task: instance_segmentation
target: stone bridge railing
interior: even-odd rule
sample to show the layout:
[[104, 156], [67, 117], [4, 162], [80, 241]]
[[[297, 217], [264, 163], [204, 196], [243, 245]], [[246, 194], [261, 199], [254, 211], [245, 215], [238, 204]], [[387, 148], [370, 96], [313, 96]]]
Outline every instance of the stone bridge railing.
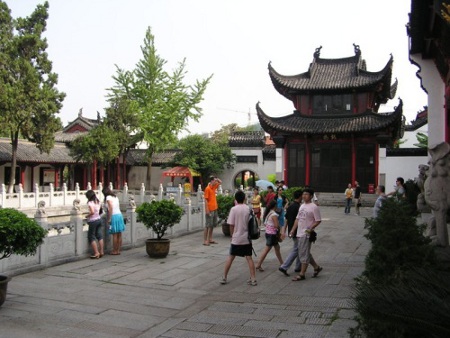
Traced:
[[[83, 191], [77, 191], [74, 199], [68, 220], [54, 223], [49, 222], [50, 218], [45, 208], [46, 203], [42, 201], [36, 202], [38, 208], [33, 217], [44, 229], [48, 230], [48, 234], [34, 256], [25, 257], [14, 255], [0, 261], [0, 273], [7, 273], [11, 275], [22, 273], [89, 257], [90, 250], [87, 238], [88, 227], [85, 217], [87, 211], [86, 203], [81, 203], [81, 199], [85, 199]], [[161, 200], [169, 195], [160, 190], [157, 196], [148, 196], [141, 192], [137, 197], [125, 189], [117, 194], [121, 199], [121, 205], [126, 223], [126, 229], [123, 235], [123, 249], [143, 246], [146, 239], [157, 236], [142, 224], [137, 222], [136, 205], [148, 200], [154, 199]], [[205, 219], [203, 195], [201, 190], [194, 199], [185, 196], [180, 192], [175, 191], [174, 195], [170, 195], [184, 210], [181, 222], [168, 230], [167, 237], [175, 237], [193, 231], [201, 230], [204, 226]], [[103, 226], [106, 253], [111, 247], [111, 238]], [[63, 196], [68, 197], [67, 193], [63, 191]], [[127, 203], [122, 202], [127, 198]], [[49, 200], [55, 202], [54, 198]]]

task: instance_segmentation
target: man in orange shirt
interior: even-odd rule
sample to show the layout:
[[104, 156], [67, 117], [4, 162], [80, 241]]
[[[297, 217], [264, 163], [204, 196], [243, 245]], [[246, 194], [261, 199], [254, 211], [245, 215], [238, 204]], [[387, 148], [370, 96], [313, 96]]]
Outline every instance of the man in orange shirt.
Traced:
[[206, 222], [204, 232], [204, 241], [203, 245], [208, 246], [211, 244], [217, 244], [217, 242], [213, 240], [213, 227], [217, 226], [218, 220], [218, 206], [216, 196], [216, 191], [219, 186], [222, 182], [218, 177], [210, 176], [210, 181], [204, 192], [205, 206]]

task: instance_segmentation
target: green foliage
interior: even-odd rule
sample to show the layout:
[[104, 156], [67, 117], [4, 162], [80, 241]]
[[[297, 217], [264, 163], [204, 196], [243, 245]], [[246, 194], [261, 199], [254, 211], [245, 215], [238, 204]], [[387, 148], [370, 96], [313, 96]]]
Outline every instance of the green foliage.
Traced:
[[226, 221], [227, 218], [231, 209], [234, 205], [234, 195], [224, 195], [218, 194], [217, 196], [218, 210], [218, 217], [220, 222], [222, 221]]
[[409, 204], [411, 208], [413, 213], [417, 213], [417, 199], [419, 194], [421, 193], [419, 188], [415, 182], [411, 178], [404, 183], [404, 185], [406, 192], [406, 200]]
[[5, 208], [0, 210], [0, 259], [7, 258], [13, 254], [27, 256], [35, 254], [38, 246], [41, 244], [47, 232], [33, 219], [28, 218], [25, 214], [14, 209]]
[[206, 138], [198, 134], [194, 134], [181, 139], [178, 143], [178, 147], [181, 151], [175, 155], [170, 164], [172, 166], [186, 166], [200, 173], [202, 177], [203, 182], [208, 182], [209, 175], [216, 174], [220, 174], [226, 168], [232, 168], [235, 162], [235, 156], [227, 145], [221, 142], [216, 142], [209, 138]]
[[428, 148], [428, 135], [424, 134], [426, 133], [418, 132], [416, 135], [416, 136], [418, 143], [414, 144], [414, 146], [416, 146], [420, 148]]
[[273, 184], [275, 188], [276, 174], [270, 174], [267, 176], [267, 180], [273, 183]]
[[[185, 84], [184, 80], [187, 73], [184, 59], [171, 74], [164, 69], [166, 61], [158, 55], [155, 45], [155, 39], [149, 27], [145, 35], [144, 44], [141, 48], [142, 56], [133, 71], [127, 71], [117, 67], [117, 73], [113, 78], [116, 85], [110, 89], [109, 99], [120, 98], [126, 98], [130, 103], [132, 109], [137, 116], [139, 128], [138, 133], [148, 145], [148, 166], [151, 167], [153, 152], [162, 150], [176, 141], [177, 135], [180, 131], [185, 130], [190, 118], [197, 122], [201, 115], [201, 109], [200, 105], [211, 76], [192, 85]], [[150, 170], [147, 170], [147, 183], [150, 187]]]
[[157, 239], [162, 239], [168, 228], [171, 227], [180, 222], [184, 210], [173, 201], [169, 200], [162, 200], [160, 201], [154, 201], [150, 203], [144, 203], [136, 208], [137, 217], [137, 221], [143, 223], [148, 229], [152, 229], [157, 235]]
[[289, 188], [283, 192], [283, 193], [289, 201], [290, 203], [294, 201], [294, 192], [298, 190], [302, 190], [305, 188], [303, 187], [291, 187]]
[[[58, 78], [56, 73], [52, 72], [52, 64], [48, 57], [46, 50], [48, 46], [47, 42], [43, 35], [46, 29], [49, 7], [48, 2], [37, 6], [34, 12], [29, 17], [13, 20], [6, 2], [0, 1], [0, 121], [0, 125], [2, 132], [10, 137], [12, 145], [12, 168], [11, 173], [15, 172], [17, 150], [19, 135], [28, 140], [35, 143], [37, 148], [42, 152], [50, 152], [54, 145], [54, 133], [62, 128], [60, 119], [56, 115], [60, 110], [65, 94], [58, 91], [56, 87]], [[14, 184], [14, 175], [12, 174], [10, 180], [10, 190]]]
[[[380, 210], [378, 218], [370, 218], [365, 221], [368, 232], [366, 236], [373, 244], [365, 260], [365, 270], [361, 276], [357, 278], [357, 283], [355, 289], [354, 304], [358, 314], [357, 318], [358, 326], [350, 331], [352, 337], [358, 337], [362, 334], [368, 337], [384, 337], [388, 336], [403, 337], [420, 337], [433, 335], [416, 335], [419, 331], [414, 327], [410, 325], [411, 321], [421, 322], [421, 318], [417, 317], [417, 309], [429, 308], [430, 304], [424, 300], [422, 304], [413, 292], [399, 292], [408, 285], [409, 289], [421, 288], [416, 269], [419, 267], [430, 274], [437, 273], [437, 262], [434, 248], [430, 243], [430, 239], [423, 236], [425, 225], [416, 225], [416, 219], [409, 204], [405, 201], [398, 201], [391, 198], [386, 200]], [[416, 303], [416, 312], [407, 307], [401, 316], [404, 318], [399, 318], [399, 313], [392, 304], [393, 299], [399, 304]], [[390, 297], [396, 293], [395, 299]]]

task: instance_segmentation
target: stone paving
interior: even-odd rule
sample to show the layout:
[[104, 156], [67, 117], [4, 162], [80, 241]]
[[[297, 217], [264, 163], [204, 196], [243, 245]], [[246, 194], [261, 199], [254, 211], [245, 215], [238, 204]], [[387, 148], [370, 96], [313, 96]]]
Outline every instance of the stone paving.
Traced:
[[[165, 259], [149, 259], [143, 247], [126, 250], [119, 256], [107, 255], [97, 260], [86, 259], [14, 277], [9, 284], [7, 300], [0, 309], [0, 337], [193, 337], [197, 338], [232, 337], [348, 337], [347, 329], [355, 325], [350, 299], [353, 279], [364, 270], [364, 258], [371, 244], [364, 238], [364, 217], [370, 217], [372, 208], [362, 208], [361, 216], [345, 215], [342, 207], [321, 207], [323, 222], [318, 229], [318, 239], [311, 249], [314, 257], [323, 270], [317, 278], [311, 278], [312, 268], [308, 270], [306, 280], [296, 282], [285, 276], [278, 271], [278, 264], [273, 252], [269, 253], [263, 265], [265, 272], [257, 272], [258, 286], [249, 286], [245, 283], [249, 275], [245, 259], [237, 257], [232, 265], [226, 286], [219, 283], [229, 248], [229, 238], [223, 236], [220, 229], [215, 229], [215, 239], [219, 244], [202, 246], [202, 233], [198, 232], [172, 239], [170, 255]], [[282, 243], [282, 256], [286, 257], [291, 248], [291, 240]], [[263, 250], [264, 237], [254, 242], [257, 254]]]

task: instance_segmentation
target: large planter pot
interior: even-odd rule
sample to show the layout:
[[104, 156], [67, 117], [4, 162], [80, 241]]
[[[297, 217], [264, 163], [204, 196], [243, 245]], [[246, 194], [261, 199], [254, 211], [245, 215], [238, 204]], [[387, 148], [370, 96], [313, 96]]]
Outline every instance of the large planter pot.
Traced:
[[150, 258], [163, 258], [167, 257], [168, 254], [170, 249], [170, 240], [168, 239], [147, 239], [146, 242], [146, 251]]
[[7, 290], [8, 282], [12, 279], [9, 277], [4, 275], [0, 275], [0, 307], [4, 303], [6, 299]]
[[224, 222], [223, 224], [222, 222], [222, 231], [224, 235], [228, 237], [231, 236], [230, 225], [228, 223]]

